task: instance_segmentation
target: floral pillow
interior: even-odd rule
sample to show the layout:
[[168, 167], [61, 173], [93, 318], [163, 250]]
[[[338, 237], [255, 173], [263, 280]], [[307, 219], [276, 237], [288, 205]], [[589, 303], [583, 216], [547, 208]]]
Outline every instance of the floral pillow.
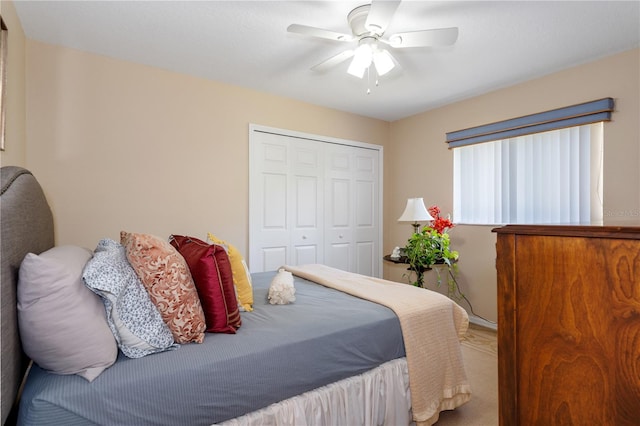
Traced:
[[176, 343], [203, 342], [206, 324], [204, 315], [197, 291], [188, 267], [183, 257], [167, 241], [155, 236], [147, 234], [133, 233], [121, 231], [121, 243], [125, 248], [127, 258], [149, 294], [151, 300], [158, 309], [164, 321], [171, 331]]
[[93, 258], [88, 261], [83, 272], [83, 278], [86, 286], [101, 297], [106, 309], [108, 324], [122, 352], [129, 358], [139, 358], [154, 353], [176, 348], [172, 334], [156, 307], [152, 302], [146, 290], [127, 259], [125, 249], [121, 244], [110, 239], [102, 239], [95, 249]]

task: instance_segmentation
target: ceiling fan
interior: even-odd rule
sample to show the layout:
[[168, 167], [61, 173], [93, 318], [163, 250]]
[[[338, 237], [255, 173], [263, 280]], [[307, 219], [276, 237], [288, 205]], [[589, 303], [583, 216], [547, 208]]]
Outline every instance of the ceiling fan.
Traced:
[[347, 73], [362, 78], [373, 63], [377, 75], [381, 76], [388, 73], [396, 66], [397, 62], [386, 48], [396, 49], [420, 47], [447, 46], [456, 42], [458, 35], [458, 27], [431, 29], [398, 33], [386, 36], [385, 32], [393, 17], [401, 1], [397, 0], [373, 0], [371, 4], [366, 4], [355, 8], [347, 16], [347, 20], [351, 29], [351, 34], [340, 33], [324, 29], [297, 24], [292, 24], [287, 28], [287, 32], [342, 42], [358, 42], [355, 48], [346, 50], [310, 68], [316, 71], [325, 71], [353, 57]]

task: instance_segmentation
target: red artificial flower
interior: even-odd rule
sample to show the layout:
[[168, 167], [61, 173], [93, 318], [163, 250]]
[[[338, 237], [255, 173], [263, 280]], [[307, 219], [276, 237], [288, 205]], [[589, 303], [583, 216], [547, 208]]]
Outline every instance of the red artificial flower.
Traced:
[[440, 216], [440, 210], [438, 206], [434, 205], [428, 209], [429, 213], [434, 219], [430, 223], [429, 227], [435, 230], [440, 234], [443, 234], [447, 229], [455, 227], [454, 225], [448, 217], [444, 218]]

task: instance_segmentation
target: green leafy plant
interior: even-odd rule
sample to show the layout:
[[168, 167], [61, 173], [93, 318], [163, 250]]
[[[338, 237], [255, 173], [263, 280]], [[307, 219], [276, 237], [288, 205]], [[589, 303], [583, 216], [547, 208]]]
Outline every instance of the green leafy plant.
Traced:
[[[408, 263], [410, 273], [406, 276], [412, 285], [424, 288], [424, 272], [433, 269], [437, 276], [437, 282], [438, 288], [442, 283], [442, 272], [446, 270], [447, 287], [447, 296], [457, 302], [465, 301], [474, 315], [479, 316], [473, 311], [473, 307], [458, 285], [456, 278], [458, 271], [458, 252], [450, 248], [450, 237], [447, 230], [455, 226], [448, 217], [442, 217], [438, 206], [432, 206], [427, 210], [434, 219], [421, 230], [411, 236], [403, 250], [404, 263]], [[411, 280], [415, 273], [415, 281]]]
[[[442, 269], [446, 269], [446, 273], [448, 288], [448, 297], [458, 301], [466, 298], [459, 288], [456, 281], [458, 252], [450, 248], [450, 238], [447, 230], [455, 226], [448, 216], [442, 218], [439, 207], [434, 205], [427, 209], [433, 218], [420, 232], [415, 233], [410, 237], [404, 250], [406, 261], [410, 266], [409, 283], [419, 287], [424, 287], [424, 275], [426, 271], [433, 269], [437, 276], [437, 285], [440, 286], [442, 282]], [[411, 280], [415, 274], [415, 281]]]
[[458, 252], [450, 249], [450, 236], [445, 232], [442, 233], [426, 225], [421, 231], [412, 235], [407, 242], [404, 250], [410, 269], [415, 275], [416, 279], [412, 284], [420, 287], [424, 287], [424, 272], [431, 269], [434, 265], [439, 264], [445, 265], [449, 268], [456, 268], [455, 262], [458, 258]]

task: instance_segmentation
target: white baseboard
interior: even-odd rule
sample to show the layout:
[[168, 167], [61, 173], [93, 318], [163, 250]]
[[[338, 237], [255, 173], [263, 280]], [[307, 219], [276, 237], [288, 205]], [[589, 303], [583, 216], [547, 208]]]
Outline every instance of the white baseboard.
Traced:
[[486, 320], [478, 317], [474, 315], [470, 314], [469, 319], [470, 323], [497, 331], [497, 323]]

